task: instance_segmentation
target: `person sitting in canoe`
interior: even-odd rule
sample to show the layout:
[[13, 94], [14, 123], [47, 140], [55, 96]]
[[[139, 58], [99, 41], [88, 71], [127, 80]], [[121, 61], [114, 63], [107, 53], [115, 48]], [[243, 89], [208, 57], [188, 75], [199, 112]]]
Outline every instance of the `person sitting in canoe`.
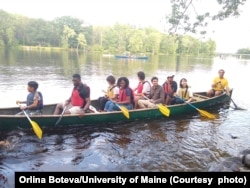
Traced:
[[166, 105], [170, 105], [172, 100], [176, 100], [174, 98], [175, 93], [176, 94], [178, 86], [177, 87], [177, 82], [172, 79], [174, 79], [174, 75], [169, 75], [171, 76], [167, 76], [167, 80], [164, 82], [162, 86], [163, 86], [165, 93], [165, 103]]
[[87, 112], [89, 112], [89, 107], [91, 103], [90, 98], [90, 89], [87, 85], [82, 83], [81, 78], [82, 77], [78, 74], [74, 74], [72, 77], [72, 81], [74, 86], [70, 97], [69, 98], [69, 99], [64, 102], [60, 103], [58, 103], [55, 109], [54, 114], [54, 115], [58, 115], [62, 113], [63, 109], [66, 108], [64, 114], [80, 114], [81, 116], [85, 114]]
[[144, 95], [148, 97], [149, 97], [151, 85], [148, 81], [145, 80], [145, 73], [143, 71], [139, 71], [138, 73], [137, 71], [137, 74], [139, 82], [137, 86], [133, 91], [134, 91], [135, 101], [135, 109], [139, 108], [138, 107], [138, 100], [143, 98], [142, 95]]
[[153, 108], [158, 106], [156, 105], [160, 103], [164, 104], [165, 94], [164, 90], [162, 86], [158, 84], [158, 77], [152, 77], [151, 80], [152, 85], [150, 91], [149, 97], [144, 96], [142, 97], [146, 97], [147, 100], [143, 99], [139, 99], [138, 102], [139, 109], [140, 108]]
[[212, 85], [212, 89], [211, 89], [207, 92], [207, 96], [210, 97], [217, 96], [221, 94], [225, 91], [228, 96], [230, 95], [230, 91], [228, 81], [224, 76], [225, 72], [223, 69], [220, 69], [218, 72], [219, 76], [214, 78], [211, 87]]
[[[27, 85], [27, 89], [29, 93], [27, 96], [27, 97], [26, 101], [22, 101], [18, 100], [17, 99], [16, 104], [20, 105], [20, 108], [22, 111], [17, 114], [18, 115], [23, 115], [24, 113], [23, 111], [24, 109], [27, 114], [32, 115], [40, 115], [42, 114], [43, 104], [43, 96], [41, 92], [39, 91], [37, 91], [39, 84], [35, 81], [29, 81]], [[25, 105], [21, 105], [21, 104], [25, 103]]]
[[105, 105], [108, 100], [113, 99], [115, 98], [115, 94], [119, 94], [119, 89], [116, 85], [116, 80], [114, 76], [113, 75], [109, 75], [106, 79], [107, 83], [108, 83], [108, 87], [107, 90], [101, 90], [106, 94], [102, 97], [99, 97], [98, 100], [100, 104], [100, 111], [104, 111], [104, 109]]
[[179, 90], [178, 88], [177, 94], [175, 98], [175, 100], [173, 100], [171, 104], [173, 105], [174, 104], [181, 104], [185, 102], [188, 103], [194, 100], [193, 98], [193, 94], [189, 86], [188, 85], [187, 80], [186, 78], [182, 78], [180, 81], [179, 86]]
[[134, 98], [133, 91], [129, 86], [129, 81], [127, 77], [120, 77], [117, 82], [117, 86], [119, 87], [119, 94], [116, 94], [115, 99], [112, 99], [106, 102], [104, 109], [104, 111], [108, 112], [115, 111], [121, 111], [120, 106], [124, 107], [129, 110], [133, 109], [134, 107]]

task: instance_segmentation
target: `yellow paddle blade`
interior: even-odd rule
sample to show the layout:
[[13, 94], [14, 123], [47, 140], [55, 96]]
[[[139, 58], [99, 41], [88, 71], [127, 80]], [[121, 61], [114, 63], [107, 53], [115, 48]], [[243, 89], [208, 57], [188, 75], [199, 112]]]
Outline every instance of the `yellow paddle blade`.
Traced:
[[216, 116], [208, 112], [203, 110], [197, 109], [200, 113], [202, 116], [207, 117], [213, 119], [217, 118], [216, 117]]
[[42, 137], [42, 131], [38, 124], [34, 121], [32, 121], [30, 122], [32, 126], [35, 133], [40, 140]]
[[127, 108], [123, 106], [119, 106], [119, 107], [121, 110], [124, 116], [129, 119], [130, 118], [128, 109]]
[[169, 117], [170, 113], [170, 111], [167, 107], [162, 104], [159, 104], [157, 105], [161, 113], [166, 116]]

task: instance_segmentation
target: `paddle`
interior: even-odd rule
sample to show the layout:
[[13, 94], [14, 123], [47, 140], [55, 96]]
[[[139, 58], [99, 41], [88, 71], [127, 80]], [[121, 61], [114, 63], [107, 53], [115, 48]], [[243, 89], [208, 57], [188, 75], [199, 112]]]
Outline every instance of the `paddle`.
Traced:
[[55, 126], [57, 126], [61, 120], [65, 111], [67, 107], [68, 106], [65, 106], [61, 114], [61, 115], [55, 124]]
[[232, 98], [230, 98], [233, 103], [235, 107], [235, 110], [247, 110], [245, 109], [241, 108], [236, 105]]
[[[158, 104], [156, 104], [162, 114], [168, 117], [169, 117], [170, 113], [170, 110], [164, 105], [160, 103]], [[144, 98], [147, 98], [145, 99], [150, 100], [148, 97], [144, 96]]]
[[41, 139], [42, 137], [42, 131], [38, 124], [34, 121], [32, 121], [24, 109], [23, 112], [28, 119], [31, 124], [34, 131], [38, 138]]
[[182, 98], [175, 96], [178, 98], [182, 101], [190, 106], [198, 111], [202, 116], [207, 117], [213, 119], [217, 118], [215, 116], [215, 115], [212, 114], [204, 110], [199, 109], [193, 105], [189, 103], [186, 103]]
[[117, 103], [114, 103], [122, 112], [125, 117], [129, 119], [130, 118], [128, 109], [126, 107], [118, 105]]

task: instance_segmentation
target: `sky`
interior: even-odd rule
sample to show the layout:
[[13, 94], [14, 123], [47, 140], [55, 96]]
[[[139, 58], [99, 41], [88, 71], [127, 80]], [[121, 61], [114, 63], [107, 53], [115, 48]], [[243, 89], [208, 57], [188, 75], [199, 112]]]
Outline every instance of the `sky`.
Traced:
[[[143, 27], [151, 26], [156, 28], [161, 31], [166, 31], [165, 26], [165, 16], [170, 10], [169, 0], [0, 0], [0, 9], [1, 9], [9, 13], [13, 13], [18, 14], [32, 18], [42, 18], [46, 20], [52, 20], [57, 17], [66, 16], [70, 16], [84, 20], [85, 22], [95, 26], [100, 25], [112, 25], [116, 23], [125, 24], [131, 24]], [[214, 22], [210, 23], [208, 29], [208, 33], [205, 38], [215, 40], [217, 47], [217, 52], [234, 53], [241, 48], [250, 48], [250, 36], [249, 38], [250, 28], [249, 22], [250, 14], [249, 10], [250, 8], [250, 3], [248, 0], [245, 5], [241, 8], [242, 12], [241, 16], [238, 18], [231, 18], [227, 20]], [[196, 11], [198, 12], [204, 9], [212, 12], [216, 10], [215, 5], [217, 7], [216, 0], [211, 1], [203, 0], [195, 0], [198, 4]]]

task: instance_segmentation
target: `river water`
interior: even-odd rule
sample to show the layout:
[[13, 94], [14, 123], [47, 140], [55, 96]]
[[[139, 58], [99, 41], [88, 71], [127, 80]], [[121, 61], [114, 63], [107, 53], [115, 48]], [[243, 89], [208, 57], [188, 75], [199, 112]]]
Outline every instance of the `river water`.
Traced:
[[[143, 69], [148, 80], [153, 76], [159, 76], [159, 82], [163, 83], [168, 75], [175, 74], [175, 79], [178, 83], [182, 77], [186, 77], [193, 91], [205, 91], [209, 89], [213, 78], [217, 75], [218, 69], [222, 68], [226, 71], [225, 76], [229, 81], [230, 87], [234, 88], [232, 98], [236, 105], [247, 110], [235, 110], [233, 103], [229, 109], [221, 109], [217, 112], [220, 116], [214, 120], [204, 119], [198, 114], [191, 116], [186, 116], [175, 119], [166, 119], [150, 121], [140, 121], [121, 125], [93, 126], [89, 127], [53, 128], [44, 130], [43, 140], [38, 140], [31, 130], [18, 130], [2, 133], [0, 138], [9, 142], [8, 146], [0, 148], [0, 187], [14, 187], [14, 171], [50, 171], [103, 172], [112, 172], [116, 171], [123, 172], [193, 172], [250, 170], [241, 164], [240, 155], [249, 151], [250, 136], [250, 120], [249, 111], [250, 105], [248, 83], [250, 79], [250, 61], [231, 57], [224, 59], [217, 58], [185, 57], [150, 56], [148, 61], [138, 60], [123, 60], [112, 57], [104, 57], [100, 55], [88, 55], [64, 52], [0, 51], [0, 96], [1, 100], [0, 107], [15, 106], [16, 99], [25, 100], [27, 93], [27, 81], [36, 80], [39, 84], [39, 91], [43, 92], [45, 104], [62, 102], [69, 97], [72, 87], [72, 74], [81, 73], [83, 82], [91, 86], [91, 98], [96, 98], [102, 95], [101, 90], [106, 88], [106, 76], [112, 74], [117, 78], [121, 76], [127, 76], [132, 87], [137, 85], [137, 72]], [[237, 164], [237, 170], [232, 168], [232, 164]]]

